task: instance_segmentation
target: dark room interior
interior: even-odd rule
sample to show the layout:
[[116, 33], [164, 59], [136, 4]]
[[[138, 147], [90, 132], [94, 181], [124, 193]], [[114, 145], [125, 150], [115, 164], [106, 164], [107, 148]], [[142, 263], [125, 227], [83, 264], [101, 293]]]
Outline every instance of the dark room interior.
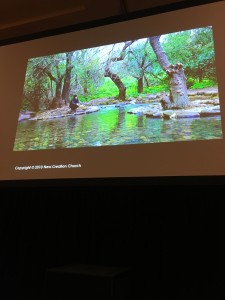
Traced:
[[[206, 299], [221, 300], [225, 298], [225, 173], [207, 175], [203, 175], [161, 176], [127, 176], [123, 176], [80, 178], [30, 178], [7, 180], [0, 174], [0, 242], [0, 300], [87, 300], [91, 299], [118, 300], [168, 300], [201, 300]], [[13, 2], [4, 0], [0, 4], [0, 48], [10, 44], [15, 45], [21, 42], [83, 30], [134, 19], [201, 5], [202, 1], [175, 0], [113, 0], [108, 2], [101, 0], [79, 0], [60, 2], [22, 0]], [[225, 1], [203, 1], [205, 4]], [[1, 159], [1, 165], [5, 164], [6, 156]], [[210, 153], [212, 157], [216, 159], [217, 153]], [[166, 161], [162, 156], [162, 162], [158, 162], [159, 166]], [[134, 164], [138, 158], [134, 157]]]

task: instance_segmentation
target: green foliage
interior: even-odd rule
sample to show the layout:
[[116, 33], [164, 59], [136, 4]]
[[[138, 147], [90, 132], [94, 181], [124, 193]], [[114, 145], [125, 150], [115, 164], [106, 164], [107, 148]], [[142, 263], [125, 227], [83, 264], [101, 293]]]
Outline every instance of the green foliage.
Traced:
[[118, 93], [118, 90], [114, 83], [108, 78], [105, 78], [102, 84], [99, 88], [93, 89], [91, 91], [88, 95], [82, 95], [82, 94], [79, 96], [79, 100], [82, 102], [86, 102], [92, 100], [92, 99], [105, 98], [115, 97]]
[[[97, 88], [95, 92], [95, 93], [87, 95], [86, 97], [81, 95], [79, 98], [80, 101], [83, 102], [89, 101], [93, 99], [106, 98], [112, 98], [117, 96], [118, 94], [118, 90], [114, 83], [108, 78], [105, 78], [104, 82], [101, 87]], [[133, 78], [129, 76], [127, 76], [127, 77], [123, 79], [123, 81], [127, 89], [126, 90], [126, 96], [127, 98], [131, 97], [135, 97], [134, 98], [139, 96], [139, 94], [137, 91], [137, 81]], [[170, 86], [166, 85], [156, 85], [158, 86], [144, 87], [143, 93], [148, 93], [152, 94], [164, 91], [168, 91]]]
[[197, 80], [191, 77], [188, 77], [186, 81], [186, 84], [188, 89], [192, 87], [196, 81]]
[[83, 49], [74, 52], [74, 59], [73, 63], [75, 67], [73, 68], [72, 73], [72, 81], [73, 83], [71, 87], [72, 88], [72, 92], [80, 95], [79, 99], [87, 101], [97, 88], [100, 87], [103, 81], [103, 71], [101, 67], [101, 64], [99, 60], [100, 51], [99, 50], [101, 47], [97, 48]]
[[191, 87], [191, 89], [200, 89], [208, 87], [213, 87], [217, 84], [215, 83], [217, 82], [207, 79], [203, 80], [202, 82], [198, 82], [196, 81]]
[[137, 88], [136, 84], [134, 84], [130, 86], [126, 91], [126, 96], [129, 97], [138, 97], [139, 93], [137, 92]]
[[[121, 43], [88, 49], [84, 49], [72, 52], [69, 83], [69, 91], [70, 95], [77, 94], [80, 101], [85, 102], [95, 99], [102, 98], [113, 98], [118, 96], [119, 92], [117, 87], [109, 77], [104, 77], [107, 65], [111, 72], [122, 81], [126, 88], [126, 98], [138, 96], [138, 79], [139, 81], [139, 89], [141, 92], [143, 83], [143, 93], [156, 93], [169, 90], [167, 73], [163, 71], [147, 38], [134, 41], [124, 52], [122, 59], [114, 59], [121, 56], [120, 55], [125, 43]], [[187, 81], [187, 88], [196, 89], [217, 85], [214, 48], [212, 28], [207, 27], [172, 33], [161, 36], [160, 42], [170, 62], [173, 63], [179, 62], [183, 64]], [[66, 76], [68, 70], [67, 57], [66, 53], [62, 53], [53, 55], [31, 59], [28, 64], [24, 88], [23, 101], [22, 108], [37, 111], [41, 109], [48, 109], [54, 99], [58, 97], [65, 84]]]
[[165, 91], [165, 92], [169, 91], [169, 86], [167, 85], [157, 85], [159, 86], [146, 87], [144, 88], [144, 92], [147, 93], [153, 94]]
[[192, 80], [196, 81], [197, 80], [202, 81], [203, 78], [207, 78], [216, 81], [216, 71], [215, 60], [214, 45], [212, 28], [210, 26], [201, 28], [174, 33], [169, 34], [164, 36], [162, 42], [163, 47], [171, 63], [179, 62], [183, 63], [187, 80], [188, 87], [190, 87]]

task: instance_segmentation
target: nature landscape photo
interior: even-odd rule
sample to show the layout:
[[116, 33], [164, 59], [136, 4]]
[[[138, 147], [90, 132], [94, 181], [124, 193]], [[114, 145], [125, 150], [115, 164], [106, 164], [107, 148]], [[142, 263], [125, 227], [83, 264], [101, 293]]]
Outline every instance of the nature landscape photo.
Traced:
[[[220, 103], [216, 70], [216, 60], [214, 48], [213, 28], [209, 26], [156, 36], [152, 36], [113, 44], [28, 59], [20, 112], [13, 151], [21, 151], [69, 148], [122, 145], [201, 140], [223, 139], [222, 131]], [[73, 104], [74, 99], [78, 100]]]

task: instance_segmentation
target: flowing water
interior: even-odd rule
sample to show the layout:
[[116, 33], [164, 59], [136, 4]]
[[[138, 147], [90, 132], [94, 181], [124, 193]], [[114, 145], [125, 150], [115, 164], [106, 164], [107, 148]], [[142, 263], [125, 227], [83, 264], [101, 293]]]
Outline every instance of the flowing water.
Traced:
[[142, 115], [136, 115], [127, 113], [128, 110], [138, 106], [132, 105], [127, 105], [120, 107], [109, 106], [101, 109], [97, 112], [83, 115], [79, 115], [48, 120], [29, 121], [23, 121], [19, 122], [14, 146], [15, 151], [68, 148], [115, 145], [153, 143], [183, 141], [218, 139], [223, 138], [222, 133], [221, 120], [220, 116], [203, 118], [188, 118], [169, 120], [148, 118]]

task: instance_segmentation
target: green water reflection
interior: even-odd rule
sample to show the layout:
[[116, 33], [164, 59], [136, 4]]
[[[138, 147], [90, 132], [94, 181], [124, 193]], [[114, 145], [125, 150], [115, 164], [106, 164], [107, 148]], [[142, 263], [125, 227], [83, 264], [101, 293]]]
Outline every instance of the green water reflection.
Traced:
[[206, 118], [181, 119], [167, 120], [146, 118], [145, 116], [141, 115], [128, 114], [127, 111], [133, 107], [130, 105], [118, 108], [113, 107], [103, 108], [98, 112], [84, 115], [80, 115], [49, 120], [29, 121], [21, 121], [18, 125], [14, 148], [15, 151], [47, 149], [71, 148], [82, 147], [112, 145], [135, 144], [197, 140], [222, 139], [221, 116]]

